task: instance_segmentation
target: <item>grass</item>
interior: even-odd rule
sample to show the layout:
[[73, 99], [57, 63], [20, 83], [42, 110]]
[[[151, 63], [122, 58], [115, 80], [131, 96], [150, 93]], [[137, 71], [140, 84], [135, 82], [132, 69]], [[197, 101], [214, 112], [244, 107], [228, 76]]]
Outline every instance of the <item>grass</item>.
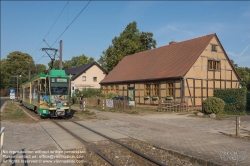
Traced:
[[10, 120], [19, 121], [23, 121], [27, 122], [28, 121], [32, 121], [32, 119], [25, 114], [22, 109], [19, 108], [16, 104], [11, 102], [12, 101], [7, 101], [3, 110], [1, 113], [1, 119], [4, 120]]

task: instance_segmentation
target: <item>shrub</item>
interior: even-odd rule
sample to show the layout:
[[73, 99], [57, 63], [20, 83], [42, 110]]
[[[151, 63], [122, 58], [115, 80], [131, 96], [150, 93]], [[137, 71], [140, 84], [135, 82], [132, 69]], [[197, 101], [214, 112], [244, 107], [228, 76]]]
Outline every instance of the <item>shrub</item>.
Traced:
[[74, 96], [80, 97], [82, 93], [83, 95], [84, 93], [84, 98], [88, 98], [99, 97], [103, 97], [105, 96], [101, 93], [100, 89], [85, 88], [83, 89], [76, 89], [74, 93]]
[[78, 100], [76, 96], [72, 96], [71, 99], [71, 104], [75, 104], [78, 103]]
[[9, 96], [10, 92], [10, 90], [8, 89], [1, 89], [0, 94], [1, 97]]
[[246, 98], [247, 102], [247, 111], [250, 112], [250, 92], [247, 92], [247, 100]]
[[217, 113], [222, 113], [224, 109], [225, 103], [222, 99], [215, 97], [211, 97], [207, 99], [203, 102], [203, 107], [205, 112], [209, 114], [212, 113], [219, 114]]

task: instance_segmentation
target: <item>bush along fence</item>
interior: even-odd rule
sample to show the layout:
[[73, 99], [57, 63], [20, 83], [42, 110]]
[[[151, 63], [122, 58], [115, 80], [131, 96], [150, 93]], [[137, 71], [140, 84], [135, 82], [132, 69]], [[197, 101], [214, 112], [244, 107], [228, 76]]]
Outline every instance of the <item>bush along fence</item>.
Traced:
[[120, 110], [127, 109], [125, 110], [129, 109], [130, 110], [136, 108], [136, 106], [135, 101], [119, 100], [115, 100], [103, 98], [84, 98], [85, 104], [87, 106], [96, 106], [101, 107], [105, 109], [105, 108], [109, 108], [112, 109], [112, 108]]
[[178, 112], [187, 111], [189, 110], [189, 107], [187, 103], [187, 98], [179, 99], [175, 99], [169, 98], [171, 99], [166, 98], [166, 100], [160, 102], [158, 107], [158, 111], [174, 112]]
[[238, 88], [236, 89], [215, 89], [214, 92], [214, 97], [221, 98], [225, 103], [224, 112], [228, 114], [244, 114], [246, 111], [246, 100], [247, 92], [245, 88]]
[[247, 95], [247, 100], [246, 98], [247, 102], [247, 111], [250, 112], [250, 92], [248, 90]]

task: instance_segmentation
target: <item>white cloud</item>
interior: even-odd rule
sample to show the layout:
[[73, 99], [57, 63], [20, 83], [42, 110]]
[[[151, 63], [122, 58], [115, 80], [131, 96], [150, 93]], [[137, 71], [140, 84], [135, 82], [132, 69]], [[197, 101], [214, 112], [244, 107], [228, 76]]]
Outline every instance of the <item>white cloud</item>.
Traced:
[[188, 24], [182, 23], [184, 24], [172, 24], [164, 25], [153, 31], [154, 36], [158, 37], [159, 36], [170, 34], [174, 34], [172, 33], [178, 34], [175, 32], [179, 32], [185, 35], [194, 36], [194, 32], [187, 30], [190, 29], [191, 29]]
[[233, 59], [236, 64], [238, 64], [239, 67], [250, 67], [250, 63], [249, 65], [250, 60], [250, 56], [241, 56], [243, 57]]
[[240, 57], [249, 49], [250, 45], [250, 44], [244, 48], [241, 52], [242, 53], [238, 54], [233, 52], [227, 52], [227, 54], [235, 57]]

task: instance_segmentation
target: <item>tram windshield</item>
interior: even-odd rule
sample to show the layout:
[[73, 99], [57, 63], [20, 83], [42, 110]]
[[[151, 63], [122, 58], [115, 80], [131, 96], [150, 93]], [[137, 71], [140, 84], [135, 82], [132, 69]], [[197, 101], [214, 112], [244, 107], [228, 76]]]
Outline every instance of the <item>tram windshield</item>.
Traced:
[[66, 78], [51, 78], [51, 84], [50, 82], [51, 88], [51, 95], [68, 95], [68, 79]]

